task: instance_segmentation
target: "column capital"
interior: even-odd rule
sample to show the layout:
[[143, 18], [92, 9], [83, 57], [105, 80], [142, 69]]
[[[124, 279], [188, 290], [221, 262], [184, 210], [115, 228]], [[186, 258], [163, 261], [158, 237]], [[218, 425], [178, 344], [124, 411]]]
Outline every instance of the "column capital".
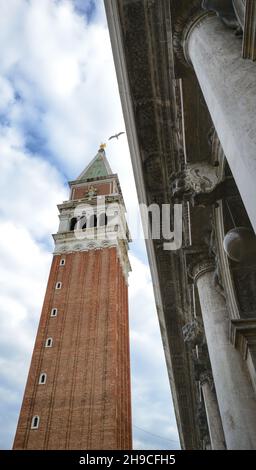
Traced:
[[182, 36], [182, 42], [183, 54], [185, 61], [187, 65], [192, 66], [192, 65], [189, 54], [188, 47], [189, 39], [191, 34], [194, 30], [196, 28], [206, 19], [210, 17], [217, 16], [213, 12], [203, 10], [205, 11], [198, 11], [198, 12], [194, 17], [190, 18], [184, 28]]
[[173, 44], [174, 50], [180, 62], [187, 67], [191, 65], [186, 45], [188, 37], [190, 33], [201, 21], [207, 17], [216, 15], [214, 12], [207, 11], [202, 8], [202, 0], [193, 0], [183, 13], [176, 19], [174, 25]]
[[205, 371], [201, 373], [199, 379], [201, 388], [205, 383], [209, 384], [210, 388], [213, 389], [214, 387], [214, 385], [212, 373], [210, 370], [205, 370]]
[[210, 272], [215, 270], [216, 266], [214, 259], [210, 257], [204, 257], [196, 261], [189, 266], [189, 274], [191, 278], [192, 278], [195, 284], [200, 277], [207, 272]]

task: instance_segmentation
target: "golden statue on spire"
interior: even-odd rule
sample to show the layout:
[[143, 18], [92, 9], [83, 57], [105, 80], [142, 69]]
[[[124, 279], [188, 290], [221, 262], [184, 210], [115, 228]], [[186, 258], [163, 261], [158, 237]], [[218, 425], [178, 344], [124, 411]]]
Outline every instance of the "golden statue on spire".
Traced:
[[100, 149], [103, 150], [105, 150], [106, 146], [106, 143], [101, 143], [100, 145]]

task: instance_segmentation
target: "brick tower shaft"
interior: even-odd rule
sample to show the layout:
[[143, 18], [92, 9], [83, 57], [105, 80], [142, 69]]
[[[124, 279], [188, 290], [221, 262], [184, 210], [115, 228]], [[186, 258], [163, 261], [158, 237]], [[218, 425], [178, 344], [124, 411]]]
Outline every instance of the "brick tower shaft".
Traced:
[[[132, 445], [131, 439], [131, 408], [127, 274], [129, 267], [127, 253], [128, 231], [124, 216], [124, 208], [117, 176], [111, 172], [102, 148], [92, 162], [77, 180], [71, 183], [71, 198], [60, 206], [60, 228], [55, 237], [55, 249], [28, 378], [14, 443], [14, 449], [130, 449]], [[102, 212], [103, 200], [106, 204]]]

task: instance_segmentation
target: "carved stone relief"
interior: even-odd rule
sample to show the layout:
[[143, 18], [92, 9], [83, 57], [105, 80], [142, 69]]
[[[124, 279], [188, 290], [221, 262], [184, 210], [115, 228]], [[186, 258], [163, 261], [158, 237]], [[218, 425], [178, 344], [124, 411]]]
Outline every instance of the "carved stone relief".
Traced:
[[[218, 182], [218, 178], [216, 168], [206, 162], [196, 163], [187, 165], [186, 169], [181, 173], [181, 177], [183, 177], [182, 183], [180, 180], [178, 182], [182, 184], [185, 192], [191, 191], [197, 194], [204, 192], [211, 192], [216, 186]], [[173, 189], [179, 192], [179, 187]]]
[[218, 177], [217, 167], [208, 163], [196, 163], [187, 165], [185, 169], [175, 174], [173, 174], [170, 180], [172, 199], [173, 202], [189, 201], [194, 206], [198, 206], [205, 207], [213, 205], [218, 208], [217, 200], [226, 198], [230, 195], [237, 193], [237, 188], [232, 177], [227, 177], [223, 180], [219, 182]]
[[197, 345], [202, 343], [205, 339], [204, 334], [204, 330], [202, 322], [200, 319], [194, 319], [193, 321], [186, 324], [182, 329], [184, 340], [184, 342], [188, 344], [192, 347], [194, 347]]
[[90, 200], [95, 196], [97, 195], [97, 188], [92, 185], [90, 185], [86, 193], [86, 195], [88, 199], [89, 200]]

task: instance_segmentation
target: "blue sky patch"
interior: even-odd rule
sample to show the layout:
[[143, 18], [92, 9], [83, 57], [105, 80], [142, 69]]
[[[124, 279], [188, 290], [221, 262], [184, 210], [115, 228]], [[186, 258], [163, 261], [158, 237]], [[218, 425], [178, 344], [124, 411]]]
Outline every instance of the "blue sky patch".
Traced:
[[85, 16], [87, 20], [89, 23], [93, 21], [94, 16], [96, 12], [96, 7], [95, 0], [74, 0], [74, 5], [76, 12], [80, 15]]

